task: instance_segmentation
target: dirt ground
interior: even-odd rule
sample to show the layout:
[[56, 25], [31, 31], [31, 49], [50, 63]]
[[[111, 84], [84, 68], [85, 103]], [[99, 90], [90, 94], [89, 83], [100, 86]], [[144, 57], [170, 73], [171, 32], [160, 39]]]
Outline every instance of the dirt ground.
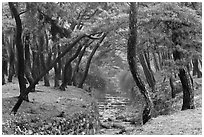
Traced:
[[[75, 87], [68, 87], [66, 91], [61, 91], [58, 89], [51, 87], [47, 87], [43, 86], [43, 83], [41, 83], [36, 86], [36, 92], [33, 92], [29, 93], [29, 101], [31, 102], [26, 102], [24, 101], [20, 107], [16, 115], [16, 116], [29, 115], [25, 117], [28, 117], [32, 119], [36, 117], [40, 117], [41, 121], [42, 121], [49, 118], [56, 117], [61, 117], [62, 114], [63, 116], [64, 117], [68, 117], [74, 115], [72, 114], [81, 113], [86, 113], [88, 109], [90, 111], [91, 111], [89, 107], [94, 106], [95, 101], [88, 93], [81, 89], [79, 89]], [[15, 79], [13, 83], [6, 83], [8, 84], [2, 86], [2, 125], [6, 124], [9, 120], [13, 118], [13, 115], [9, 115], [13, 107], [17, 101], [18, 100], [17, 96], [19, 95], [19, 91], [17, 79], [16, 81]]]

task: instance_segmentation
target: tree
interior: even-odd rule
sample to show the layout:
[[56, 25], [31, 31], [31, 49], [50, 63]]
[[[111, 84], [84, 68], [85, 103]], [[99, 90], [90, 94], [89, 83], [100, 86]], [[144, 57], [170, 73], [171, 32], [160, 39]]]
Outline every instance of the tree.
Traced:
[[86, 67], [84, 73], [84, 74], [78, 86], [80, 88], [84, 87], [83, 86], [83, 84], [87, 76], [89, 69], [90, 64], [94, 54], [95, 54], [96, 51], [99, 47], [103, 41], [107, 34], [103, 34], [102, 38], [101, 39], [96, 45], [92, 51], [87, 61]]
[[[20, 15], [17, 10], [15, 6], [14, 7], [14, 3], [9, 2], [9, 5], [11, 12], [15, 19], [16, 23], [16, 46], [18, 54], [18, 78], [20, 90], [20, 97], [24, 94], [26, 89], [26, 85], [24, 75], [25, 71], [24, 62], [24, 53], [23, 46], [21, 38], [22, 32], [22, 25], [20, 17]], [[28, 100], [28, 96], [27, 95], [22, 98], [23, 99]]]
[[148, 92], [147, 88], [146, 88], [144, 83], [140, 77], [137, 70], [138, 69], [136, 63], [136, 50], [135, 48], [137, 44], [137, 12], [138, 6], [136, 6], [136, 3], [130, 3], [129, 23], [129, 31], [130, 31], [127, 48], [127, 57], [130, 69], [131, 72], [135, 82], [137, 86], [138, 86], [140, 91], [144, 97], [146, 103], [143, 112], [143, 124], [144, 124], [151, 118], [152, 108], [152, 102]]

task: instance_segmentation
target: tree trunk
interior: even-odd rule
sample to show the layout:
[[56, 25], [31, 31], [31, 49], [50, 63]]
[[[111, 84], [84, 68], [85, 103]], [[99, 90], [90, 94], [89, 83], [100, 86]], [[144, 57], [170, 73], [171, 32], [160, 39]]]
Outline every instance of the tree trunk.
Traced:
[[[202, 68], [202, 59], [199, 59], [199, 61], [201, 68]], [[202, 70], [202, 69], [201, 69], [201, 70]]]
[[143, 124], [145, 124], [151, 117], [152, 110], [152, 106], [153, 104], [149, 95], [149, 93], [146, 87], [145, 86], [144, 82], [142, 80], [139, 75], [138, 70], [136, 63], [136, 48], [135, 48], [137, 44], [137, 11], [138, 7], [136, 7], [136, 3], [131, 2], [130, 6], [129, 23], [129, 27], [130, 31], [127, 48], [127, 57], [130, 69], [131, 72], [134, 79], [134, 80], [139, 88], [141, 93], [144, 97], [146, 103], [143, 112]]
[[[31, 63], [30, 56], [30, 37], [28, 33], [27, 35], [26, 33], [24, 42], [25, 48], [25, 75], [30, 85], [34, 82], [34, 80], [32, 76], [31, 69], [31, 65], [30, 61]], [[35, 91], [35, 87], [34, 87], [32, 91]]]
[[78, 85], [77, 81], [78, 83], [76, 76], [77, 78], [77, 74], [79, 69], [79, 65], [84, 54], [86, 50], [86, 48], [91, 44], [89, 43], [90, 44], [87, 43], [86, 42], [84, 47], [79, 54], [78, 59], [78, 60], [73, 71], [72, 79], [71, 80], [73, 85], [76, 86]]
[[36, 79], [38, 75], [37, 76], [38, 69], [36, 65], [37, 59], [37, 52], [36, 51], [32, 51], [32, 57], [33, 55], [32, 59], [33, 57], [32, 66], [31, 72], [32, 72], [33, 79]]
[[143, 55], [147, 65], [149, 69], [150, 71], [151, 69], [151, 68], [149, 56], [149, 52], [145, 51], [144, 51]]
[[159, 63], [155, 52], [153, 52], [154, 65], [157, 72], [158, 70], [159, 72], [160, 68]]
[[79, 88], [83, 88], [83, 85], [87, 76], [91, 62], [92, 59], [94, 54], [95, 54], [96, 51], [103, 41], [107, 34], [108, 33], [104, 34], [103, 35], [103, 36], [99, 42], [98, 44], [97, 42], [97, 44], [92, 51], [89, 57], [88, 58], [86, 66], [83, 77], [82, 78], [78, 86]]
[[145, 57], [144, 58], [144, 54], [139, 54], [139, 56], [140, 62], [143, 68], [146, 79], [148, 84], [152, 89], [153, 92], [155, 88], [155, 83], [156, 83], [153, 73], [152, 75], [153, 72], [149, 69], [148, 64]]
[[[182, 110], [190, 109], [194, 109], [195, 108], [194, 103], [194, 94], [193, 87], [192, 83], [193, 83], [192, 79], [190, 77], [189, 73], [187, 73], [187, 71], [185, 67], [184, 65], [184, 67], [179, 69], [179, 73], [178, 75], [181, 81], [183, 89], [183, 101]], [[182, 52], [177, 50], [176, 48], [173, 52], [174, 59], [175, 61], [178, 60], [182, 59]]]
[[[45, 49], [47, 52], [48, 44], [47, 46], [48, 42], [46, 42], [45, 38], [47, 37], [44, 37], [45, 33], [44, 33], [39, 30], [39, 34], [38, 38], [40, 53], [39, 52], [41, 65], [42, 69], [41, 67], [42, 70], [46, 70], [47, 67], [45, 66], [50, 65], [45, 63], [46, 62], [44, 54]], [[50, 86], [49, 79], [49, 75], [47, 74], [43, 77], [44, 81], [44, 86]], [[49, 57], [49, 54], [47, 58], [50, 58], [52, 57]]]
[[21, 105], [24, 99], [34, 87], [39, 81], [44, 76], [50, 71], [61, 58], [75, 46], [82, 38], [86, 37], [88, 36], [84, 34], [84, 35], [79, 36], [74, 42], [70, 44], [71, 45], [67, 47], [53, 62], [53, 63], [50, 64], [48, 68], [47, 66], [47, 69], [42, 72], [39, 77], [34, 80], [33, 84], [29, 86], [26, 90], [26, 91], [21, 94], [20, 95], [20, 96], [17, 102], [13, 108], [11, 112], [12, 114], [12, 111], [15, 115]]
[[195, 59], [192, 59], [193, 67], [193, 76], [197, 75], [197, 78], [201, 78], [202, 77], [202, 73], [199, 68], [199, 63], [197, 58], [193, 58]]
[[[56, 63], [54, 67], [55, 76], [54, 79], [54, 87], [59, 87], [60, 86], [59, 82], [61, 75], [61, 60], [60, 58], [59, 62]], [[56, 48], [55, 46], [54, 52], [55, 52], [54, 56], [54, 60], [56, 57], [58, 53], [58, 57], [59, 56], [61, 52], [60, 53], [60, 48], [58, 44]], [[53, 41], [56, 42], [56, 41], [57, 40]]]
[[[190, 76], [186, 69], [186, 66], [183, 66], [183, 67], [179, 69], [179, 73], [178, 75], [181, 81], [183, 89], [183, 101], [182, 110], [190, 109], [194, 109], [195, 108], [194, 103], [194, 93], [193, 84], [192, 86], [193, 82], [193, 81]], [[172, 30], [173, 34], [172, 32], [172, 40], [175, 46], [174, 50], [173, 51], [173, 56], [175, 61], [183, 59], [183, 55], [182, 51], [179, 50], [180, 47], [176, 47], [179, 46], [180, 42], [181, 41], [177, 38], [179, 38], [179, 34], [176, 30]]]
[[69, 59], [68, 60], [65, 65], [63, 73], [63, 79], [62, 83], [60, 87], [61, 90], [65, 90], [65, 88], [67, 85], [71, 85], [72, 83], [72, 79], [71, 81], [72, 77], [72, 68], [71, 63], [76, 57], [77, 59], [77, 57], [79, 54], [83, 46], [81, 45], [80, 44], [75, 54]]
[[[59, 87], [59, 76], [60, 78], [59, 71], [60, 71], [59, 68], [59, 63], [56, 63], [54, 67], [55, 76], [54, 79], [54, 87]], [[53, 58], [56, 59], [56, 58], [57, 57]], [[56, 56], [56, 55], [55, 54], [55, 56]]]
[[[2, 44], [3, 48], [2, 46], [2, 84], [3, 86], [6, 82], [5, 79], [5, 75], [8, 75], [8, 58], [7, 51], [5, 45], [4, 41], [3, 43], [2, 41], [3, 46]], [[3, 39], [2, 40], [3, 42]]]
[[2, 84], [3, 86], [6, 82], [5, 81], [5, 76], [7, 72], [6, 73], [7, 69], [7, 61], [5, 57], [3, 57], [2, 60]]
[[[47, 73], [44, 77], [44, 86], [50, 86], [49, 77], [49, 72], [47, 72]], [[52, 54], [52, 52], [49, 52], [48, 55], [46, 62], [46, 66], [49, 66], [51, 62]], [[45, 71], [47, 68], [48, 67], [45, 67]]]
[[[9, 58], [9, 71], [8, 78], [8, 82], [12, 82], [12, 79], [15, 73], [15, 69], [14, 71], [15, 67], [14, 69], [15, 61], [15, 56], [14, 49], [15, 51], [13, 44], [13, 42], [12, 42], [8, 44]], [[13, 41], [13, 39], [10, 40]]]
[[171, 92], [172, 98], [175, 98], [175, 87], [173, 81], [174, 83], [173, 76], [170, 76], [169, 80], [171, 89]]
[[[59, 72], [58, 76], [59, 74], [59, 80], [62, 80], [62, 59], [60, 59], [60, 61], [58, 63], [58, 74]], [[61, 54], [60, 45], [57, 46], [58, 54], [59, 56]]]
[[[20, 97], [25, 94], [26, 89], [26, 85], [24, 75], [24, 51], [22, 42], [21, 38], [22, 30], [22, 25], [21, 20], [19, 14], [17, 10], [12, 2], [9, 2], [9, 6], [11, 11], [14, 16], [16, 23], [16, 46], [18, 54], [18, 78], [20, 90], [20, 96], [18, 97], [22, 98]], [[22, 101], [23, 99], [28, 100], [28, 96], [26, 95], [27, 96], [23, 96]]]

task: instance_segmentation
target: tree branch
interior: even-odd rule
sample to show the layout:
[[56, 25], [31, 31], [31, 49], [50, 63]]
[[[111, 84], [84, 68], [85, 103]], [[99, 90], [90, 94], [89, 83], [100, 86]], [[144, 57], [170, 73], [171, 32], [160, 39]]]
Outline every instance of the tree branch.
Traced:
[[28, 10], [24, 11], [23, 11], [18, 14], [19, 17], [20, 15], [26, 13], [27, 11]]

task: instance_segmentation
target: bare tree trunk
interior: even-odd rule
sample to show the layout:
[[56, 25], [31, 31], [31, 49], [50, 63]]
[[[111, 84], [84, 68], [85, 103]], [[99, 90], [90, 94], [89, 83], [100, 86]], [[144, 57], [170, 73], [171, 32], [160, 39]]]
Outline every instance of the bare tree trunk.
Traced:
[[145, 57], [144, 58], [144, 54], [139, 54], [139, 56], [140, 62], [143, 68], [146, 79], [148, 84], [152, 89], [152, 91], [154, 91], [156, 82], [154, 77], [152, 73], [154, 73], [149, 69], [148, 64]]
[[[181, 81], [183, 89], [183, 101], [182, 110], [190, 109], [194, 109], [195, 108], [194, 103], [194, 93], [193, 84], [192, 86], [193, 81], [190, 76], [188, 72], [187, 71], [185, 66], [183, 66], [183, 67], [179, 69], [179, 73], [178, 75]], [[183, 58], [183, 54], [182, 51], [178, 50], [180, 49], [175, 46], [179, 46], [178, 44], [180, 43], [178, 41], [179, 35], [178, 33], [173, 31], [172, 38], [173, 43], [174, 41], [175, 47], [173, 52], [173, 56], [175, 61], [180, 60]]]
[[199, 63], [197, 58], [193, 58], [195, 59], [192, 59], [193, 67], [193, 76], [197, 75], [197, 78], [201, 78], [202, 77], [202, 73], [199, 68]]
[[153, 52], [154, 65], [157, 72], [158, 70], [159, 72], [160, 68], [159, 63], [155, 52]]
[[[18, 78], [20, 90], [20, 96], [18, 97], [22, 98], [20, 97], [25, 94], [26, 89], [26, 85], [24, 75], [24, 70], [25, 72], [24, 67], [25, 69], [24, 64], [24, 51], [22, 42], [21, 38], [22, 30], [22, 25], [21, 20], [19, 14], [17, 10], [12, 2], [9, 2], [9, 6], [11, 11], [14, 16], [16, 23], [16, 46], [18, 54]], [[27, 96], [23, 96], [22, 101], [23, 99], [28, 101], [28, 96], [26, 95]]]
[[163, 67], [163, 63], [161, 58], [161, 54], [162, 53], [158, 52], [157, 51], [159, 64], [160, 65], [160, 69], [161, 71]]
[[[54, 87], [59, 87], [59, 76], [60, 78], [59, 71], [59, 63], [56, 63], [54, 67], [55, 76], [54, 79]], [[56, 59], [56, 55], [53, 56], [55, 56], [54, 59]]]
[[71, 63], [76, 57], [77, 59], [77, 57], [79, 54], [83, 46], [81, 45], [80, 44], [75, 54], [69, 59], [68, 60], [65, 65], [63, 73], [63, 79], [62, 83], [60, 87], [61, 90], [65, 90], [65, 88], [67, 85], [71, 85], [72, 73], [72, 68]]
[[8, 75], [8, 58], [7, 51], [5, 45], [4, 38], [4, 34], [2, 37], [2, 85], [6, 84], [5, 77], [5, 75]]
[[199, 62], [202, 69], [202, 59], [199, 59]]
[[15, 69], [14, 71], [15, 67], [14, 69], [15, 61], [15, 54], [14, 49], [15, 51], [13, 43], [13, 39], [9, 40], [12, 41], [12, 42], [8, 44], [9, 58], [9, 71], [8, 78], [8, 82], [12, 82], [12, 79], [15, 73]]
[[145, 124], [151, 117], [152, 110], [152, 106], [153, 104], [149, 95], [149, 93], [146, 87], [145, 86], [144, 82], [142, 80], [139, 75], [138, 70], [136, 63], [136, 50], [135, 48], [137, 44], [137, 11], [138, 7], [136, 7], [136, 3], [131, 2], [130, 6], [129, 23], [129, 27], [130, 31], [127, 48], [127, 57], [130, 69], [131, 72], [135, 82], [139, 88], [141, 93], [144, 97], [146, 104], [143, 111], [143, 124]]
[[[60, 59], [60, 61], [58, 63], [58, 72], [59, 80], [63, 79], [62, 78], [62, 59]], [[61, 54], [61, 50], [60, 45], [57, 46], [58, 54], [59, 56]]]
[[7, 69], [7, 61], [5, 57], [3, 57], [2, 60], [2, 85], [6, 84], [5, 80], [5, 76], [7, 72], [6, 73]]
[[[47, 66], [49, 66], [51, 62], [52, 54], [52, 53], [50, 50], [48, 54], [47, 60], [44, 61], [46, 65], [45, 70], [47, 69]], [[47, 73], [44, 77], [44, 86], [50, 86], [49, 77], [49, 72], [47, 72]]]
[[86, 67], [84, 73], [84, 74], [81, 81], [80, 82], [78, 86], [79, 88], [83, 88], [83, 85], [87, 76], [91, 62], [92, 59], [94, 54], [95, 54], [96, 51], [103, 41], [107, 34], [104, 34], [100, 41], [99, 40], [99, 44], [98, 42], [97, 44], [92, 51], [87, 61]]
[[174, 83], [173, 76], [170, 76], [169, 80], [171, 89], [171, 92], [172, 98], [175, 98], [175, 87], [173, 81]]
[[85, 46], [84, 47], [79, 54], [78, 59], [78, 60], [73, 71], [72, 79], [71, 80], [73, 85], [76, 86], [77, 86], [78, 83], [76, 82], [78, 82], [76, 76], [77, 78], [77, 74], [79, 69], [79, 65], [84, 54], [86, 50], [86, 49], [93, 41], [92, 42], [88, 44], [88, 43], [85, 42]]
[[[59, 81], [61, 78], [60, 79], [61, 75], [61, 58], [58, 63], [57, 62], [55, 66], [54, 67], [55, 76], [54, 79], [54, 87], [59, 87], [60, 86]], [[56, 58], [57, 54], [60, 55], [61, 51], [60, 53], [60, 48], [58, 44], [56, 48], [55, 46], [55, 50], [54, 59]]]
[[[30, 38], [29, 34], [25, 34], [25, 38], [24, 42], [25, 48], [25, 75], [30, 85], [34, 82], [34, 80], [32, 76], [31, 70], [31, 66], [30, 53]], [[35, 87], [34, 87], [32, 91], [35, 91]]]

